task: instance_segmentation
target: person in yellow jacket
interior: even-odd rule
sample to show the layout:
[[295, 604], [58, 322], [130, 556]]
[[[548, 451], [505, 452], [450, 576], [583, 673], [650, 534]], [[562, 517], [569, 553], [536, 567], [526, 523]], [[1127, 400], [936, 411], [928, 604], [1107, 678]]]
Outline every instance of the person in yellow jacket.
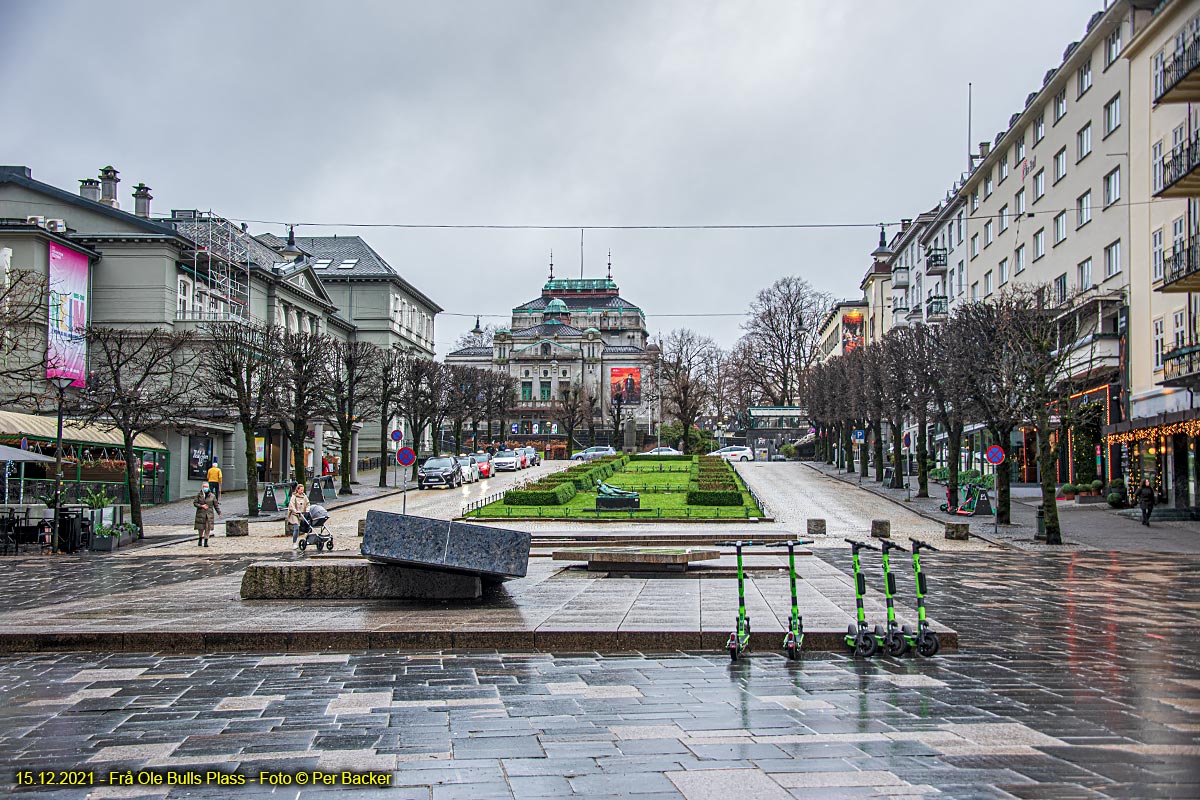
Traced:
[[222, 472], [219, 467], [218, 462], [214, 460], [207, 472], [206, 478], [210, 486], [210, 490], [219, 498], [221, 492]]

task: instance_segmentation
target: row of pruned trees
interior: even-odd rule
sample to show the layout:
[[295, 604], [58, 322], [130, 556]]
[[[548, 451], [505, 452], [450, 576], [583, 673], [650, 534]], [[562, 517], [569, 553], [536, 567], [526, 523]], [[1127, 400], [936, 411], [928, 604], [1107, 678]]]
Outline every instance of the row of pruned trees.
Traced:
[[[1055, 504], [1056, 470], [1055, 431], [1070, 428], [1076, 413], [1069, 396], [1079, 388], [1072, 376], [1087, 376], [1095, 359], [1085, 323], [1067, 304], [1053, 301], [1048, 286], [1022, 286], [1002, 292], [995, 300], [960, 305], [944, 324], [894, 328], [877, 343], [811, 367], [805, 373], [803, 394], [813, 421], [820, 429], [824, 457], [830, 458], [832, 442], [840, 442], [839, 464], [852, 472], [855, 468], [850, 438], [856, 428], [869, 430], [876, 480], [883, 481], [885, 427], [891, 443], [894, 487], [902, 486], [902, 435], [907, 422], [915, 426], [914, 450], [918, 467], [918, 496], [927, 497], [931, 428], [938, 425], [946, 438], [950, 496], [957, 496], [960, 458], [966, 426], [980, 424], [1006, 449], [1014, 431], [1024, 428], [1034, 430], [1048, 542], [1061, 543], [1060, 526]], [[1010, 522], [1010, 469], [996, 470], [996, 512], [1000, 523]], [[864, 478], [869, 474], [866, 453], [857, 467]]]

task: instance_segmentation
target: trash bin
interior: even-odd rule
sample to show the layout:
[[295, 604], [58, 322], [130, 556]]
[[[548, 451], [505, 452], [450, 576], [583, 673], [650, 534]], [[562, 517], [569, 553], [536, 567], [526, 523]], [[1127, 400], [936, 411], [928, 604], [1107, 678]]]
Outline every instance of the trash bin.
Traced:
[[1044, 541], [1047, 538], [1045, 522], [1044, 506], [1040, 504], [1036, 507], [1036, 516], [1037, 528], [1036, 539]]

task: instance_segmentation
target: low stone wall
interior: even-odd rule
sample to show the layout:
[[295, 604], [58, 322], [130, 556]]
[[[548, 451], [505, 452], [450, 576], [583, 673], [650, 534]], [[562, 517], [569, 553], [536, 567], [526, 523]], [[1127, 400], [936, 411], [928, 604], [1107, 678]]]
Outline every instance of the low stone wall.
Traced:
[[241, 586], [241, 597], [248, 600], [287, 599], [305, 600], [338, 599], [474, 600], [482, 597], [482, 582], [479, 576], [374, 563], [360, 558], [318, 558], [293, 561], [258, 562], [250, 565], [244, 573]]

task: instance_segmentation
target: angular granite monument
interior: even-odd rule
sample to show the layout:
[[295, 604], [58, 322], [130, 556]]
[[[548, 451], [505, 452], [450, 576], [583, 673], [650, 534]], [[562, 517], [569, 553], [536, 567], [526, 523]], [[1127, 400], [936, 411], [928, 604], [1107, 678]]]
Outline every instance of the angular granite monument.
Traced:
[[530, 534], [506, 529], [370, 510], [367, 515], [361, 551], [366, 558], [377, 563], [473, 575], [485, 580], [501, 580], [524, 577], [527, 572], [531, 538]]

